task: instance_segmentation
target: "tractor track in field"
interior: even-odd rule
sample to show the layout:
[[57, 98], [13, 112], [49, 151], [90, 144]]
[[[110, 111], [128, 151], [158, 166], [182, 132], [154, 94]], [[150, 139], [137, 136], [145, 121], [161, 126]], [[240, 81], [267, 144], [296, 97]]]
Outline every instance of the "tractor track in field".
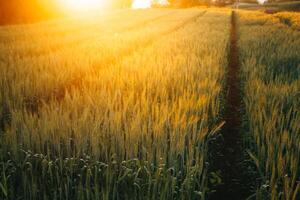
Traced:
[[[39, 109], [45, 105], [49, 104], [53, 101], [60, 102], [64, 99], [67, 93], [73, 90], [79, 90], [83, 87], [84, 78], [91, 74], [97, 71], [102, 69], [98, 65], [94, 65], [87, 73], [82, 73], [75, 77], [65, 84], [58, 88], [57, 88], [42, 98], [38, 97], [31, 97], [24, 100], [24, 106], [26, 111], [33, 114], [38, 112]], [[167, 30], [155, 35], [154, 37], [151, 37], [143, 42], [143, 43], [136, 48], [128, 50], [124, 50], [117, 56], [105, 62], [107, 67], [115, 64], [121, 61], [130, 56], [136, 52], [148, 47], [156, 41], [160, 40], [160, 39], [167, 35], [177, 31], [185, 27], [189, 24], [196, 21], [196, 20], [205, 15], [206, 11], [204, 11], [190, 18]]]
[[227, 75], [224, 98], [224, 102], [223, 118], [225, 122], [222, 132], [222, 139], [215, 142], [210, 148], [212, 158], [212, 171], [219, 171], [222, 181], [222, 183], [214, 187], [215, 192], [211, 195], [209, 199], [216, 200], [244, 200], [251, 195], [251, 188], [253, 181], [247, 172], [246, 166], [244, 165], [245, 155], [243, 147], [242, 124], [243, 111], [242, 94], [239, 76], [240, 68], [238, 58], [238, 51], [237, 42], [238, 38], [237, 29], [236, 15], [235, 11], [232, 11], [231, 20], [230, 49], [229, 49]]

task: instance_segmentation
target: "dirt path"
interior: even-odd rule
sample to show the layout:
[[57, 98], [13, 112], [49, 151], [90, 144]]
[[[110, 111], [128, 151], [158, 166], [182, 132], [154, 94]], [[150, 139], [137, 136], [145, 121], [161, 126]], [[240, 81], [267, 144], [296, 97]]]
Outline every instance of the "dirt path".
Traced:
[[220, 171], [222, 180], [222, 184], [216, 187], [216, 192], [212, 195], [210, 199], [223, 200], [241, 200], [246, 199], [249, 195], [249, 189], [246, 183], [242, 162], [244, 160], [241, 128], [242, 128], [242, 98], [240, 86], [239, 73], [240, 69], [238, 59], [237, 36], [237, 30], [236, 15], [234, 11], [232, 11], [231, 24], [230, 49], [228, 60], [228, 65], [226, 81], [226, 92], [225, 97], [223, 118], [226, 122], [222, 132], [223, 138], [211, 147], [213, 152], [212, 155], [214, 171]]

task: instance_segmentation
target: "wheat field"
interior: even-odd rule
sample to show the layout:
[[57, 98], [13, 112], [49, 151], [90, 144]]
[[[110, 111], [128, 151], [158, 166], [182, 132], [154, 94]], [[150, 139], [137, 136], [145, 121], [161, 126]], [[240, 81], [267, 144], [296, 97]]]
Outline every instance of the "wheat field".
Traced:
[[[184, 11], [174, 10], [168, 11], [152, 10], [143, 13], [146, 17], [140, 18], [141, 12], [129, 11], [107, 16], [98, 21], [85, 21], [79, 26], [64, 22], [32, 25], [28, 30], [18, 26], [1, 30], [1, 34], [10, 45], [2, 45], [1, 80], [1, 98], [2, 129], [1, 150], [7, 153], [1, 154], [3, 174], [1, 183], [5, 192], [2, 197], [33, 199], [39, 199], [43, 193], [43, 199], [140, 199], [205, 198], [207, 190], [207, 147], [209, 139], [218, 132], [220, 123], [220, 98], [223, 85], [223, 76], [227, 60], [229, 12], [209, 12], [197, 9], [189, 9]], [[23, 187], [12, 187], [21, 181]], [[125, 17], [125, 23], [118, 21]], [[71, 37], [66, 31], [72, 32]]]
[[[213, 194], [218, 193], [218, 187], [225, 184], [222, 169], [216, 169], [213, 149], [217, 147], [219, 141], [224, 142], [224, 113], [228, 91], [228, 68], [230, 55], [232, 10], [228, 8], [165, 9], [161, 8], [141, 10], [122, 9], [91, 16], [71, 17], [24, 25], [0, 26], [0, 199], [7, 200], [23, 199], [27, 200], [116, 200], [216, 199]], [[299, 13], [283, 12], [269, 15], [259, 11], [241, 11], [236, 11], [238, 60], [240, 68], [239, 73], [241, 93], [241, 107], [242, 125], [239, 130], [243, 140], [241, 145], [246, 158], [240, 164], [246, 166], [245, 174], [256, 179], [249, 191], [249, 199], [268, 199], [297, 200], [300, 196], [300, 78], [300, 52]]]
[[[300, 107], [300, 83], [299, 79], [300, 69], [300, 40], [299, 26], [296, 22], [300, 19], [299, 13], [279, 13], [273, 16], [263, 15], [261, 14], [255, 17], [254, 13], [240, 12], [240, 50], [242, 67], [242, 71], [241, 75], [243, 80], [245, 109], [245, 119], [247, 122], [245, 129], [249, 134], [252, 139], [245, 141], [246, 145], [251, 151], [249, 151], [251, 157], [254, 161], [260, 175], [262, 184], [257, 190], [256, 195], [262, 199], [298, 199], [300, 191], [300, 117], [299, 109]], [[293, 19], [289, 28], [285, 27], [288, 25], [278, 19], [278, 16]], [[250, 37], [248, 32], [252, 32]]]

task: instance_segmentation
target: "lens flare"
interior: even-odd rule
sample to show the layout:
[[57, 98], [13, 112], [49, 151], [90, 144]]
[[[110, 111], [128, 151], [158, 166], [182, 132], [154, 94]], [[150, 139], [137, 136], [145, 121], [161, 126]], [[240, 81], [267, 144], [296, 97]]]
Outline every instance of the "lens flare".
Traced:
[[73, 11], [85, 11], [96, 10], [104, 6], [104, 0], [59, 0], [65, 9]]
[[257, 0], [258, 3], [262, 5], [266, 2], [268, 1], [266, 0]]
[[150, 8], [151, 6], [151, 0], [134, 0], [133, 5], [132, 3], [132, 8], [135, 9], [143, 9]]

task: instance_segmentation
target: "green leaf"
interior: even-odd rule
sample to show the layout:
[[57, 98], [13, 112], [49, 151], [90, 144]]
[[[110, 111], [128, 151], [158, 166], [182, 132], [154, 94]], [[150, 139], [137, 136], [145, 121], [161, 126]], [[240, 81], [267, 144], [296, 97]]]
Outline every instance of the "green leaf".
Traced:
[[253, 160], [257, 168], [260, 169], [259, 161], [257, 157], [252, 153], [248, 150], [246, 150], [251, 159]]
[[5, 197], [7, 197], [7, 191], [4, 187], [2, 183], [0, 183], [0, 187]]

